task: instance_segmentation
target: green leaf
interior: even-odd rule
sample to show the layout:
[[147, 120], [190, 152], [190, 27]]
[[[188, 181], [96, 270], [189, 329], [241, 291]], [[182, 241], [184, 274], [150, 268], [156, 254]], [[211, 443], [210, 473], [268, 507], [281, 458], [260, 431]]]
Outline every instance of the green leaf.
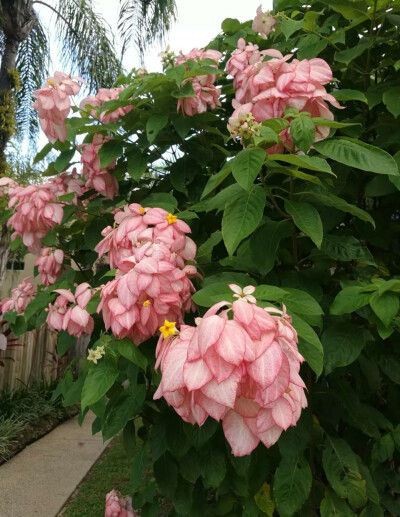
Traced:
[[337, 12], [342, 15], [345, 19], [350, 20], [356, 20], [363, 17], [367, 18], [366, 14], [368, 5], [364, 0], [353, 0], [350, 2], [347, 0], [320, 0], [321, 2]]
[[109, 404], [111, 409], [107, 406], [102, 430], [103, 436], [103, 442], [113, 437], [122, 430], [127, 423], [132, 417], [136, 416], [142, 407], [145, 400], [146, 390], [145, 385], [139, 384], [134, 386], [130, 386], [127, 390], [123, 391], [117, 398], [111, 398]]
[[361, 220], [368, 222], [375, 228], [375, 222], [369, 213], [362, 209], [356, 206], [349, 203], [345, 200], [325, 190], [321, 189], [316, 189], [315, 192], [308, 192], [304, 195], [308, 198], [310, 196], [319, 204], [323, 206], [330, 206], [344, 212], [349, 213], [353, 215]]
[[25, 309], [24, 314], [26, 319], [28, 320], [34, 315], [46, 308], [47, 308], [51, 300], [52, 296], [50, 293], [44, 291], [37, 294], [35, 298], [29, 303]]
[[47, 156], [49, 152], [53, 149], [53, 144], [49, 142], [50, 143], [45, 144], [43, 148], [37, 153], [33, 161], [33, 165], [37, 163]]
[[391, 355], [382, 355], [379, 360], [379, 365], [382, 371], [395, 383], [400, 385], [400, 362], [395, 356]]
[[320, 117], [313, 117], [312, 119], [315, 125], [328, 127], [335, 128], [343, 128], [355, 126], [359, 126], [362, 124], [356, 123], [350, 123], [340, 122]]
[[364, 286], [351, 286], [343, 289], [338, 293], [330, 309], [330, 313], [334, 315], [340, 315], [353, 312], [368, 304], [372, 293], [367, 293], [363, 292]]
[[285, 286], [286, 295], [284, 302], [289, 310], [301, 315], [306, 315], [315, 316], [323, 314], [323, 310], [315, 299], [315, 298], [305, 291], [299, 289], [291, 288]]
[[300, 116], [292, 121], [290, 127], [290, 133], [296, 146], [306, 154], [313, 143], [316, 135], [316, 131], [314, 123], [310, 117], [306, 116]]
[[224, 452], [210, 442], [202, 448], [200, 452], [201, 474], [207, 488], [208, 487], [216, 488], [221, 484], [225, 477], [227, 471]]
[[265, 191], [259, 186], [253, 186], [249, 192], [243, 191], [237, 199], [230, 202], [226, 205], [222, 221], [222, 233], [225, 245], [228, 251], [229, 255], [233, 255], [240, 242], [254, 231], [257, 227], [262, 217], [265, 204]]
[[333, 173], [327, 161], [316, 156], [301, 155], [283, 154], [271, 154], [267, 156], [269, 160], [275, 160], [282, 161], [307, 169], [315, 171], [324, 172], [329, 174], [333, 174]]
[[292, 216], [294, 222], [299, 229], [312, 239], [316, 246], [320, 249], [323, 237], [323, 228], [321, 219], [317, 210], [310, 204], [303, 202], [297, 202], [285, 200], [285, 209], [288, 214]]
[[147, 207], [158, 207], [163, 208], [168, 211], [172, 213], [175, 211], [178, 205], [177, 201], [173, 195], [168, 193], [158, 193], [156, 192], [151, 194], [141, 201], [142, 206]]
[[138, 366], [145, 371], [147, 367], [147, 359], [139, 349], [138, 347], [134, 345], [130, 339], [126, 338], [125, 339], [119, 340], [115, 342], [118, 346], [118, 352], [124, 357], [130, 361]]
[[142, 154], [139, 150], [136, 150], [127, 154], [127, 171], [132, 179], [137, 182], [139, 182], [145, 172], [146, 172], [148, 164], [146, 155]]
[[295, 20], [286, 19], [282, 21], [281, 26], [281, 30], [284, 35], [285, 35], [286, 41], [290, 38], [290, 36], [303, 27], [304, 21], [304, 20], [295, 21]]
[[161, 130], [167, 125], [168, 121], [168, 115], [163, 113], [164, 114], [158, 114], [151, 116], [148, 120], [146, 124], [146, 130], [147, 138], [150, 144], [152, 144]]
[[273, 490], [274, 498], [278, 512], [281, 517], [292, 517], [295, 512], [299, 510], [308, 498], [311, 488], [312, 476], [310, 467], [304, 456], [300, 455], [296, 457], [284, 457], [281, 461], [275, 473]]
[[239, 21], [239, 20], [231, 18], [227, 18], [222, 22], [221, 27], [224, 33], [231, 35], [232, 34], [233, 34], [239, 30], [241, 25]]
[[24, 316], [19, 314], [16, 318], [14, 323], [10, 323], [10, 326], [13, 333], [18, 337], [25, 333], [27, 329], [27, 322]]
[[211, 176], [208, 181], [201, 196], [201, 200], [205, 197], [216, 188], [228, 177], [232, 170], [232, 161], [225, 163], [220, 171], [216, 174]]
[[334, 493], [328, 490], [325, 493], [324, 499], [322, 500], [320, 508], [321, 513], [321, 517], [356, 517], [356, 514], [349, 508], [348, 504], [344, 500], [340, 498]]
[[348, 499], [351, 505], [357, 507], [363, 506], [366, 502], [366, 481], [363, 479], [358, 467], [356, 455], [353, 452], [348, 444], [342, 439], [327, 436], [322, 461], [325, 473], [330, 484], [339, 497]]
[[387, 328], [393, 321], [397, 314], [399, 310], [399, 296], [391, 292], [387, 292], [381, 295], [375, 294], [371, 297], [370, 304], [371, 307], [374, 312]]
[[275, 504], [271, 496], [271, 486], [267, 483], [263, 483], [263, 484], [256, 494], [254, 495], [254, 499], [259, 509], [269, 517], [273, 517], [273, 515], [275, 508]]
[[240, 186], [247, 191], [251, 190], [254, 182], [260, 171], [262, 165], [266, 157], [265, 151], [257, 147], [252, 147], [240, 151], [230, 163], [232, 167], [232, 171], [233, 175]]
[[324, 356], [324, 352], [322, 344], [318, 336], [311, 326], [296, 314], [291, 314], [293, 325], [300, 338], [299, 343], [299, 350], [309, 365], [319, 378], [323, 369]]
[[[317, 34], [309, 34], [306, 36], [301, 38], [297, 53], [297, 57], [299, 60], [315, 58], [327, 47], [328, 41], [325, 39], [320, 38]], [[310, 14], [310, 11], [307, 13], [305, 14]]]
[[57, 355], [61, 358], [76, 341], [76, 337], [72, 336], [65, 331], [59, 331], [57, 335]]
[[273, 301], [280, 301], [286, 296], [287, 292], [283, 289], [276, 286], [262, 285], [257, 285], [254, 295], [257, 299]]
[[380, 174], [396, 175], [397, 177], [400, 174], [395, 161], [387, 152], [377, 147], [350, 138], [340, 137], [336, 137], [314, 143], [314, 146], [317, 151], [331, 159], [344, 164], [361, 170], [373, 172]]
[[390, 434], [386, 434], [374, 443], [371, 452], [371, 458], [373, 462], [378, 463], [382, 463], [393, 457], [395, 446], [394, 440]]
[[5, 313], [4, 314], [4, 319], [9, 322], [11, 323], [15, 323], [18, 315], [19, 314], [15, 311], [9, 311]]
[[75, 149], [70, 149], [60, 153], [60, 154], [57, 158], [54, 163], [54, 166], [57, 172], [63, 172], [67, 167], [73, 157], [75, 153]]
[[371, 38], [363, 37], [357, 45], [351, 47], [345, 50], [335, 52], [335, 60], [339, 62], [343, 63], [347, 65], [352, 61], [363, 54], [367, 48], [368, 49], [371, 46], [372, 42]]
[[387, 90], [383, 92], [383, 101], [387, 108], [390, 113], [396, 118], [400, 115], [400, 86], [396, 86]]
[[87, 248], [93, 251], [95, 247], [104, 237], [100, 234], [107, 225], [107, 221], [102, 217], [96, 217], [86, 226], [84, 236], [84, 241]]
[[361, 512], [360, 517], [384, 517], [384, 512], [383, 508], [379, 505], [374, 504], [370, 504]]
[[366, 248], [353, 236], [339, 235], [325, 235], [323, 241], [321, 248], [322, 251], [335, 260], [346, 261], [357, 260], [364, 263], [373, 264], [373, 260], [372, 257]]
[[360, 91], [356, 90], [348, 89], [340, 89], [342, 90], [333, 91], [332, 90], [331, 95], [335, 97], [335, 99], [339, 101], [343, 101], [356, 100], [368, 104], [368, 101], [364, 93]]
[[197, 251], [196, 260], [199, 262], [211, 262], [212, 258], [212, 251], [216, 245], [218, 245], [222, 240], [222, 232], [218, 230], [218, 231], [213, 232], [210, 236], [204, 243], [200, 245]]
[[57, 241], [57, 232], [54, 230], [50, 230], [45, 236], [42, 240], [42, 243], [43, 245], [51, 247], [56, 245]]
[[10, 241], [10, 245], [9, 246], [11, 251], [16, 251], [22, 244], [22, 238], [19, 236], [14, 239]]
[[186, 71], [185, 66], [184, 64], [180, 64], [166, 70], [166, 76], [170, 79], [174, 80], [179, 87], [185, 76]]
[[323, 333], [321, 339], [324, 350], [324, 355], [325, 371], [327, 375], [332, 372], [335, 368], [349, 365], [357, 359], [363, 348], [365, 343], [365, 330], [347, 322], [341, 322], [341, 323], [326, 329]]
[[93, 364], [90, 369], [85, 381], [82, 392], [82, 399], [81, 403], [83, 409], [97, 402], [104, 396], [114, 383], [117, 377], [119, 372], [115, 355], [107, 354], [95, 365]]
[[100, 160], [101, 167], [105, 168], [110, 165], [111, 162], [122, 155], [124, 147], [124, 142], [116, 139], [112, 139], [103, 143], [98, 153], [98, 156]]
[[215, 282], [210, 284], [195, 292], [192, 296], [193, 301], [198, 305], [205, 307], [210, 307], [216, 303], [224, 300], [231, 301], [233, 294], [229, 288], [227, 282]]
[[292, 230], [292, 224], [288, 221], [281, 221], [277, 222], [271, 220], [266, 222], [255, 231], [250, 240], [251, 258], [259, 272], [263, 275], [265, 275], [273, 269], [277, 252], [281, 239], [291, 236]]
[[145, 473], [147, 465], [148, 457], [146, 448], [142, 447], [135, 451], [135, 455], [134, 456], [131, 464], [130, 483], [130, 491], [135, 492], [139, 486]]

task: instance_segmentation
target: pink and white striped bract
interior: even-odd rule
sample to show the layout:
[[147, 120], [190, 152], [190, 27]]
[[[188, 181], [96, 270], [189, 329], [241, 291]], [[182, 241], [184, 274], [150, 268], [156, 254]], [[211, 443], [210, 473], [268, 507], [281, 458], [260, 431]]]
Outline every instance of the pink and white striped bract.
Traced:
[[[216, 78], [216, 74], [205, 74], [185, 79], [180, 86], [182, 87], [187, 83], [191, 83], [194, 91], [194, 95], [190, 97], [185, 97], [179, 98], [177, 106], [177, 111], [181, 110], [185, 114], [189, 116], [205, 112], [208, 107], [212, 110], [221, 105], [219, 98], [221, 90], [216, 88], [214, 84]], [[211, 59], [216, 62], [222, 57], [221, 52], [214, 50], [204, 50], [194, 49], [186, 55], [182, 54], [176, 61], [176, 65], [186, 64], [188, 60], [196, 61], [203, 59]], [[215, 67], [217, 70], [217, 65], [210, 65]]]
[[187, 272], [175, 266], [171, 261], [145, 256], [137, 263], [134, 257], [126, 258], [123, 265], [125, 272], [119, 271], [115, 279], [104, 286], [101, 292], [101, 301], [97, 309], [102, 312], [106, 329], [111, 328], [113, 334], [121, 338], [128, 337], [137, 345], [156, 334], [165, 319], [181, 323], [184, 312], [192, 309], [191, 293], [195, 291], [188, 274], [194, 274], [193, 267]]
[[[226, 67], [228, 73], [234, 77], [234, 86], [236, 90], [235, 98], [232, 103], [235, 110], [230, 121], [230, 125], [234, 125], [240, 114], [251, 113], [256, 121], [260, 122], [272, 118], [282, 118], [287, 107], [297, 108], [301, 112], [308, 112], [313, 117], [321, 117], [333, 120], [333, 115], [327, 102], [340, 109], [340, 106], [334, 97], [326, 92], [325, 86], [332, 78], [332, 72], [328, 64], [322, 59], [318, 58], [298, 60], [294, 59], [289, 63], [292, 54], [284, 56], [276, 49], [259, 50], [257, 45], [247, 44], [241, 37], [238, 41], [238, 47], [229, 60]], [[285, 130], [280, 134], [283, 144], [270, 148], [267, 152], [283, 152], [284, 146], [292, 147], [292, 142], [289, 130]], [[329, 128], [324, 126], [317, 126], [316, 141], [326, 138], [329, 133]]]
[[62, 266], [64, 258], [64, 254], [63, 250], [59, 249], [53, 250], [47, 247], [41, 249], [40, 254], [35, 261], [35, 266], [37, 266], [41, 278], [41, 282], [46, 286], [52, 285], [56, 282], [60, 275], [62, 271]]
[[36, 294], [35, 289], [29, 277], [26, 277], [16, 288], [12, 289], [10, 298], [6, 298], [0, 301], [0, 314], [3, 314], [9, 311], [14, 311], [19, 314], [23, 313], [27, 305], [34, 299]]
[[56, 289], [53, 291], [59, 294], [53, 304], [49, 304], [47, 320], [46, 321], [50, 329], [58, 331], [65, 330], [72, 336], [79, 337], [83, 334], [89, 335], [93, 332], [94, 324], [93, 318], [89, 314], [86, 309], [88, 302], [94, 293], [88, 283], [82, 283], [76, 287], [74, 295], [69, 289]]
[[102, 168], [98, 154], [102, 144], [112, 139], [99, 134], [95, 134], [91, 143], [82, 144], [77, 147], [81, 150], [81, 160], [83, 165], [82, 174], [86, 180], [86, 186], [88, 189], [92, 188], [104, 196], [112, 200], [117, 193], [118, 195], [118, 181], [111, 175], [110, 170], [114, 168], [117, 160], [113, 160], [106, 168]]
[[84, 83], [83, 79], [79, 77], [72, 77], [62, 72], [55, 72], [54, 76], [47, 79], [43, 87], [32, 94], [36, 99], [32, 106], [38, 113], [41, 127], [48, 138], [50, 142], [54, 143], [57, 139], [63, 142], [66, 140], [67, 132], [65, 121], [69, 114], [71, 106], [70, 96], [75, 95], [80, 91], [81, 87], [79, 82]]
[[264, 309], [251, 302], [253, 289], [247, 288], [247, 293], [231, 304], [224, 302], [214, 305], [198, 323], [196, 327], [182, 326], [181, 331], [177, 337], [160, 337], [156, 351], [157, 367], [161, 365], [162, 379], [154, 398], [164, 397], [185, 421], [202, 425], [208, 416], [222, 421], [224, 433], [235, 456], [247, 455], [261, 442], [268, 448], [277, 441], [282, 431], [296, 424], [302, 409], [307, 403], [304, 393], [305, 386], [299, 374], [300, 364], [304, 360], [297, 348], [297, 335], [286, 313], [273, 308]]
[[105, 517], [137, 517], [136, 513], [132, 507], [132, 499], [129, 497], [122, 497], [120, 492], [114, 489], [106, 495], [105, 510]]

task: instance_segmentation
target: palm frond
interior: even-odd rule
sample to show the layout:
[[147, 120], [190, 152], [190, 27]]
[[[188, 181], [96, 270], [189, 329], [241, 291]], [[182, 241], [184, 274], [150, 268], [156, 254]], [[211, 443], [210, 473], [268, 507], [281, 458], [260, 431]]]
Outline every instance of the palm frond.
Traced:
[[39, 128], [37, 114], [35, 110], [31, 107], [33, 90], [40, 89], [48, 74], [49, 50], [48, 39], [41, 24], [38, 22], [27, 38], [21, 42], [17, 56], [16, 67], [20, 74], [21, 87], [17, 92], [17, 110], [16, 114], [17, 128], [17, 134], [19, 141], [28, 138], [34, 143]]
[[133, 41], [143, 59], [144, 47], [157, 39], [162, 40], [163, 36], [170, 28], [171, 24], [176, 18], [176, 5], [175, 0], [120, 0], [120, 8], [118, 26], [122, 41], [122, 56], [128, 47]]
[[60, 14], [56, 19], [56, 28], [62, 47], [61, 62], [65, 69], [73, 67], [71, 72], [76, 73], [84, 78], [88, 83], [90, 91], [96, 90], [101, 87], [111, 87], [121, 70], [121, 64], [115, 52], [113, 36], [107, 23], [93, 8], [92, 0], [57, 0], [56, 9]]

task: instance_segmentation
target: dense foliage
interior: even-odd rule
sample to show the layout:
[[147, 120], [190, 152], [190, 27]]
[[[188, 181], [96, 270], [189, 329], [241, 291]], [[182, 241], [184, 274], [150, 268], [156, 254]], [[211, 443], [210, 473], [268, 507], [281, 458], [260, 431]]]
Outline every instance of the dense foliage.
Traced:
[[[83, 165], [82, 176], [70, 175], [68, 184], [53, 178], [40, 195], [50, 208], [35, 205], [40, 215], [33, 232], [25, 231], [16, 211], [12, 247], [26, 245], [35, 251], [42, 246], [63, 250], [64, 271], [55, 284], [41, 289], [22, 314], [10, 311], [4, 315], [17, 334], [48, 321], [59, 333], [58, 353], [62, 356], [81, 333], [91, 334], [89, 360], [83, 360], [77, 379], [72, 365], [56, 390], [67, 406], [81, 400], [82, 416], [90, 410], [97, 414], [93, 429], [107, 439], [122, 431], [128, 456], [138, 434], [146, 445], [132, 457], [131, 489], [134, 503], [144, 517], [157, 515], [161, 495], [172, 503], [171, 515], [246, 515], [375, 517], [400, 514], [400, 396], [400, 357], [398, 348], [400, 277], [398, 268], [400, 128], [398, 122], [399, 109], [400, 4], [399, 0], [312, 1], [278, 0], [264, 39], [254, 32], [251, 23], [227, 18], [222, 24], [222, 33], [210, 43], [207, 54], [175, 59], [165, 54], [166, 74], [135, 72], [118, 79], [119, 97], [98, 105], [96, 98], [81, 104], [83, 111], [68, 119], [66, 141], [49, 144], [38, 154], [38, 161], [54, 148], [60, 153], [43, 174], [52, 176], [72, 166], [78, 143]], [[286, 430], [272, 448], [260, 443], [253, 452], [232, 455], [228, 428], [209, 418], [200, 426], [184, 422], [163, 399], [152, 400], [162, 375], [155, 371], [156, 339], [148, 339], [150, 317], [141, 312], [148, 325], [124, 325], [132, 316], [128, 299], [149, 283], [139, 275], [152, 275], [153, 282], [181, 293], [186, 326], [219, 301], [235, 301], [229, 283], [246, 308], [252, 307], [253, 296], [289, 328], [288, 316], [276, 312], [284, 306], [299, 337], [299, 353], [306, 359], [299, 373], [306, 383], [307, 406], [294, 428], [275, 416]], [[135, 231], [136, 222], [118, 233], [127, 212], [132, 221], [144, 214], [153, 237], [175, 225], [159, 264], [173, 251], [175, 264], [184, 259], [197, 290], [192, 298], [198, 308], [191, 315], [190, 286], [177, 287], [176, 270], [161, 267], [130, 274], [129, 255], [140, 253], [145, 237], [126, 255], [126, 236]], [[228, 68], [235, 81], [223, 71], [233, 52], [257, 55], [248, 76], [239, 80], [231, 60]], [[167, 321], [161, 327], [160, 346], [174, 350], [175, 322]], [[199, 333], [215, 315], [181, 331], [179, 347], [187, 346], [187, 333]], [[50, 249], [39, 265], [59, 276], [57, 258]], [[195, 265], [190, 244], [178, 245], [187, 231], [185, 221], [198, 248]], [[296, 66], [281, 64], [287, 52], [302, 62]], [[258, 316], [240, 312], [250, 329]], [[214, 354], [223, 366], [221, 347], [213, 340]], [[330, 85], [326, 67], [316, 57], [324, 59], [334, 72]], [[241, 38], [270, 52], [246, 47]], [[99, 253], [109, 252], [110, 267], [94, 249]], [[280, 69], [266, 78], [278, 59]], [[104, 320], [96, 311], [101, 298]], [[254, 27], [261, 32], [262, 12]], [[335, 106], [333, 121], [326, 101]], [[288, 398], [294, 389], [292, 385], [281, 396]], [[232, 332], [230, 337], [233, 349], [238, 339]], [[29, 196], [19, 191], [21, 203]], [[54, 123], [46, 111], [43, 120]], [[150, 300], [139, 299], [145, 309]], [[213, 371], [219, 385], [225, 382]], [[151, 482], [145, 474], [151, 468]]]

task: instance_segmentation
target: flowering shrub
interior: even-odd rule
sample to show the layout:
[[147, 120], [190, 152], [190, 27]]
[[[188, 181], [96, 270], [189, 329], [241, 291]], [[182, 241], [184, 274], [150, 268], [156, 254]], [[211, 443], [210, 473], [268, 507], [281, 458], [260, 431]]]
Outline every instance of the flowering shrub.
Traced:
[[[74, 365], [68, 368], [56, 391], [66, 405], [81, 402], [81, 420], [89, 410], [97, 415], [92, 429], [108, 439], [121, 432], [132, 463], [131, 494], [141, 516], [157, 515], [160, 504], [171, 515], [308, 517], [400, 515], [398, 473], [400, 447], [398, 315], [399, 310], [398, 241], [399, 139], [398, 118], [398, 7], [384, 2], [361, 2], [280, 0], [271, 14], [258, 9], [254, 21], [224, 20], [221, 33], [206, 48], [175, 56], [169, 51], [162, 54], [164, 73], [134, 71], [117, 79], [114, 90], [102, 90], [64, 113], [81, 81], [60, 74], [36, 93], [36, 106], [50, 140], [35, 160], [40, 161], [52, 148], [59, 155], [43, 174], [51, 178], [42, 185], [25, 187], [1, 178], [0, 190], [10, 203], [3, 220], [9, 220], [12, 248], [35, 252], [40, 285], [37, 290], [20, 288], [2, 306], [2, 312], [16, 336], [46, 323], [59, 332], [58, 353], [63, 356], [81, 334], [89, 336], [88, 351], [76, 377]], [[106, 512], [127, 515], [134, 510], [114, 491], [108, 496]], [[135, 439], [142, 443], [131, 458]]]

